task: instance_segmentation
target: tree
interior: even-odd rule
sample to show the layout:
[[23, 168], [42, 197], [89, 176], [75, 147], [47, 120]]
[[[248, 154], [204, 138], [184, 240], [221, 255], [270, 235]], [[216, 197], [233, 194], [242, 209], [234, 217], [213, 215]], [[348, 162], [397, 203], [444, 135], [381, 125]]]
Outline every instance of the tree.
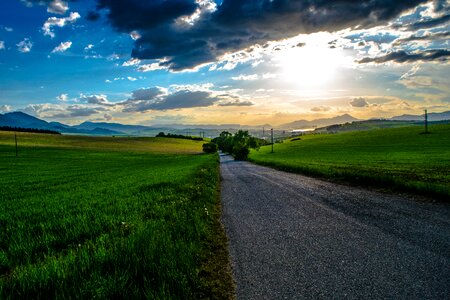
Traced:
[[210, 143], [206, 143], [202, 145], [203, 151], [203, 152], [208, 153], [213, 153], [217, 152], [218, 148], [216, 144], [212, 142], [208, 142]]
[[249, 149], [252, 148], [257, 149], [261, 144], [261, 140], [251, 136], [247, 131], [239, 130], [233, 135], [227, 131], [223, 131], [217, 138], [213, 139], [213, 142], [217, 144], [219, 149], [222, 151], [233, 155], [236, 160], [246, 160], [250, 151]]

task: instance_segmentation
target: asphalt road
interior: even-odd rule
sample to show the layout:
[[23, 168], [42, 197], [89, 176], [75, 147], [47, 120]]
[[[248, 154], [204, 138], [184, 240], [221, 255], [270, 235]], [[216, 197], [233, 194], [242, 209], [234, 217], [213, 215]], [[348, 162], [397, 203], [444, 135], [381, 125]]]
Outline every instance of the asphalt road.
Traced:
[[234, 161], [228, 156], [221, 156], [221, 161], [223, 222], [229, 239], [231, 260], [237, 288], [237, 299], [362, 299], [450, 299], [450, 205], [417, 202], [405, 196], [393, 195], [335, 184], [295, 174], [287, 173], [248, 163]]

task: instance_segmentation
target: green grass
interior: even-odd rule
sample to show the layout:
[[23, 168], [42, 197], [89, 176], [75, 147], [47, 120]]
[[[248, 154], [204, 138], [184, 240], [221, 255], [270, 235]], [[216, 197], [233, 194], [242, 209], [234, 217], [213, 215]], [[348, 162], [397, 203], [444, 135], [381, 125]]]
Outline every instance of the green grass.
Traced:
[[0, 135], [0, 299], [66, 298], [105, 299], [136, 298], [169, 299], [231, 298], [233, 284], [229, 269], [225, 235], [219, 221], [220, 211], [218, 196], [219, 176], [217, 155], [200, 155], [201, 143], [183, 140], [140, 138], [100, 138], [18, 133], [19, 157], [15, 157], [13, 134], [3, 131]]
[[444, 199], [449, 199], [450, 193], [450, 125], [434, 125], [429, 127], [431, 134], [422, 134], [423, 128], [415, 126], [402, 128], [382, 129], [327, 135], [309, 135], [301, 137], [301, 140], [289, 141], [274, 145], [274, 153], [271, 153], [271, 146], [262, 147], [259, 151], [252, 151], [249, 158], [254, 162], [285, 170], [333, 179], [342, 180], [364, 185], [378, 186], [424, 194]]

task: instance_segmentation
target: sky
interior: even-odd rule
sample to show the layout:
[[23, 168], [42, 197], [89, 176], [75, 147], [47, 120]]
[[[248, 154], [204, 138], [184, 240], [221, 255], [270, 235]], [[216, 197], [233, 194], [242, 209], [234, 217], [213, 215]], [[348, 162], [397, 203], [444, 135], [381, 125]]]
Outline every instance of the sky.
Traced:
[[361, 119], [390, 117], [405, 114], [422, 114], [424, 109], [433, 112], [450, 111], [450, 0], [360, 0], [136, 0], [1, 0], [0, 5], [0, 112], [21, 111], [49, 121], [76, 124], [87, 121], [151, 125], [184, 124], [237, 124], [248, 125], [271, 124], [275, 126], [301, 119], [310, 120], [348, 114]]

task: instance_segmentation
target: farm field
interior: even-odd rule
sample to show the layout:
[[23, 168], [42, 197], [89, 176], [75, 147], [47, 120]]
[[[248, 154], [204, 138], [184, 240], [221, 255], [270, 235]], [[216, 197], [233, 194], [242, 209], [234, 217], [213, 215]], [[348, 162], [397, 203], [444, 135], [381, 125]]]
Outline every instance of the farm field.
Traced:
[[218, 156], [201, 154], [201, 142], [160, 138], [106, 138], [17, 133], [19, 144], [19, 156], [15, 158], [14, 133], [0, 132], [0, 299], [95, 298], [148, 298], [152, 299], [229, 298], [232, 291], [232, 279], [228, 269], [226, 239], [219, 222], [220, 211], [218, 193]]
[[382, 129], [335, 134], [311, 135], [302, 136], [300, 140], [293, 139], [274, 145], [274, 153], [271, 153], [271, 146], [260, 147], [259, 151], [253, 150], [250, 154], [250, 160], [257, 163], [285, 170], [322, 177], [347, 181], [359, 184], [386, 187], [434, 196], [438, 198], [449, 199], [450, 193], [450, 125], [434, 125], [429, 127], [431, 134], [421, 134], [424, 128], [415, 126], [402, 128]]

